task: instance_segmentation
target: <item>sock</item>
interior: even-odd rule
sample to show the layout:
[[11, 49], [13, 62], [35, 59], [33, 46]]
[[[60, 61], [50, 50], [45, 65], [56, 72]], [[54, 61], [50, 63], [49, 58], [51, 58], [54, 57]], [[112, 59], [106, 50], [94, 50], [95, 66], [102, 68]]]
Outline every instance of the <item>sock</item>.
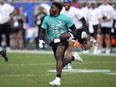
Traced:
[[72, 61], [76, 60], [75, 59], [73, 55], [72, 57]]
[[55, 76], [61, 78], [61, 75], [58, 74]]

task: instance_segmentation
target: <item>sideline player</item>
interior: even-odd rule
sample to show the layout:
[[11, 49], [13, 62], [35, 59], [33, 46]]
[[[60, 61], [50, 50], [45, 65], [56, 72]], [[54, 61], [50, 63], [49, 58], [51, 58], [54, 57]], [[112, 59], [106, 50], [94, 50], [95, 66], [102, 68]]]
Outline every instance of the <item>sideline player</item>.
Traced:
[[[87, 33], [86, 35], [87, 29], [87, 24], [85, 18], [81, 13], [80, 10], [71, 6], [72, 0], [65, 0], [63, 1], [64, 7], [61, 12], [63, 14], [69, 17], [70, 19], [71, 17], [71, 19], [75, 25], [77, 30], [76, 33], [76, 37], [74, 38], [78, 39], [79, 43], [82, 44], [82, 45], [84, 49], [84, 50], [88, 50], [92, 45], [91, 41], [92, 42], [96, 43], [96, 41], [91, 37], [89, 41], [87, 41]], [[67, 57], [71, 57], [72, 56], [72, 52], [73, 46], [75, 42], [71, 41], [70, 40], [69, 44], [66, 54]], [[65, 68], [71, 69], [72, 67], [70, 63], [69, 63], [67, 67]], [[76, 52], [75, 52], [76, 54], [78, 53]], [[82, 62], [81, 60], [80, 62]]]
[[0, 55], [3, 55], [1, 56], [5, 59], [6, 63], [8, 60], [7, 53], [6, 55], [6, 50], [2, 50], [1, 52], [0, 50]]
[[3, 33], [4, 34], [6, 38], [6, 49], [10, 49], [10, 36], [11, 30], [9, 22], [11, 18], [12, 18], [14, 14], [13, 15], [14, 10], [14, 6], [13, 6], [10, 4], [5, 2], [5, 0], [0, 0], [0, 47], [1, 49], [2, 37]]
[[[87, 15], [88, 31], [90, 36], [95, 37], [93, 38], [97, 40], [97, 36], [99, 35], [100, 31], [100, 26], [102, 18], [100, 14], [99, 9], [97, 7], [97, 3], [95, 1], [91, 1], [90, 4], [91, 8], [88, 10]], [[94, 46], [94, 49], [93, 54], [98, 54], [99, 46]], [[99, 45], [99, 40], [97, 41], [98, 43]]]
[[[48, 36], [50, 40], [50, 44], [54, 53], [54, 57], [56, 60], [56, 76], [55, 80], [54, 80], [48, 83], [51, 85], [55, 85], [57, 86], [61, 85], [61, 76], [63, 67], [69, 63], [70, 62], [75, 60], [79, 60], [77, 61], [81, 60], [81, 59], [78, 54], [74, 54], [74, 55], [68, 58], [64, 58], [65, 52], [68, 46], [68, 42], [65, 38], [65, 40], [63, 40], [60, 38], [63, 33], [68, 32], [68, 31], [67, 27], [68, 28], [72, 30], [72, 34], [75, 35], [75, 32], [76, 28], [72, 21], [66, 16], [62, 14], [60, 14], [60, 12], [62, 9], [62, 5], [56, 2], [54, 2], [51, 7], [49, 13], [50, 11], [50, 15], [47, 15], [44, 19], [40, 30], [39, 39], [40, 44], [44, 43], [43, 39], [44, 39], [45, 32], [47, 31]], [[71, 39], [73, 38], [72, 35], [69, 35], [72, 37], [68, 38]]]

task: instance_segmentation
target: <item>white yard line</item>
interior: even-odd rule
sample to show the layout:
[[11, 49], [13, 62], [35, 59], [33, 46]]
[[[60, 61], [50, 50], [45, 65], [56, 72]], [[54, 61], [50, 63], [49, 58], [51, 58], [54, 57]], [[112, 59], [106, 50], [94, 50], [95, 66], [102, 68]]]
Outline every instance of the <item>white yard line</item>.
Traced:
[[5, 66], [9, 65], [7, 66], [44, 66], [55, 65], [55, 63], [40, 63], [42, 64], [38, 63], [39, 64], [35, 63], [33, 64], [8, 64]]
[[110, 72], [112, 73], [107, 73], [107, 75], [116, 75], [116, 72]]
[[[111, 70], [107, 70], [95, 69], [63, 69], [63, 72], [71, 72], [78, 73], [76, 72], [81, 73], [107, 73], [111, 72]], [[56, 72], [56, 70], [48, 70], [48, 72]]]
[[51, 74], [43, 74], [39, 75], [35, 74], [24, 74], [20, 75], [22, 74], [19, 74], [15, 75], [0, 75], [0, 77], [38, 77], [49, 76]]
[[[88, 73], [92, 74], [93, 73], [102, 73], [108, 75], [116, 75], [116, 71], [112, 71], [107, 69], [102, 70], [104, 69], [100, 70], [102, 69], [63, 69], [64, 74], [73, 73], [73, 74], [76, 73], [86, 73], [84, 74]], [[48, 72], [49, 72], [53, 73], [57, 71], [55, 70], [48, 70]]]
[[[8, 50], [8, 53], [23, 53], [36, 54], [53, 54], [53, 51], [51, 50]], [[116, 53], [104, 54], [91, 54], [93, 53], [84, 54], [79, 52], [79, 54], [84, 55], [93, 55], [97, 56], [95, 55], [100, 56], [116, 56]]]

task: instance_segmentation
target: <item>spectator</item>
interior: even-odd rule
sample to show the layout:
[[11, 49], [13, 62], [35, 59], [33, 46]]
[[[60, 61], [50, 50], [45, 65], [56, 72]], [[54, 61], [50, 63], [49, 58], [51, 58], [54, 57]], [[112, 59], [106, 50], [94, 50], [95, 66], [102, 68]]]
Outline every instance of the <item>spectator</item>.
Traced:
[[14, 14], [14, 15], [11, 22], [12, 34], [12, 48], [15, 49], [16, 49], [17, 45], [19, 49], [22, 49], [23, 45], [22, 44], [23, 40], [22, 39], [22, 34], [23, 26], [22, 22], [23, 20], [19, 14], [19, 9], [15, 9]]
[[40, 6], [39, 5], [38, 12], [34, 17], [35, 21], [35, 26], [36, 26], [38, 27], [34, 29], [36, 29], [35, 32], [35, 45], [36, 49], [40, 48], [38, 47], [39, 41], [38, 42], [39, 36], [39, 30], [41, 27], [42, 22], [44, 18], [47, 14], [46, 9], [44, 7]]
[[115, 47], [116, 45], [116, 5], [113, 5], [114, 10], [113, 15], [113, 27], [111, 31], [112, 31], [114, 40], [115, 40]]
[[27, 16], [27, 12], [24, 11], [24, 7], [22, 5], [19, 9], [19, 14], [22, 20], [21, 23], [22, 21], [22, 28], [23, 32], [22, 30], [23, 41], [24, 49], [26, 46], [26, 36], [25, 38], [26, 34], [26, 30], [28, 25], [27, 26], [28, 21]]

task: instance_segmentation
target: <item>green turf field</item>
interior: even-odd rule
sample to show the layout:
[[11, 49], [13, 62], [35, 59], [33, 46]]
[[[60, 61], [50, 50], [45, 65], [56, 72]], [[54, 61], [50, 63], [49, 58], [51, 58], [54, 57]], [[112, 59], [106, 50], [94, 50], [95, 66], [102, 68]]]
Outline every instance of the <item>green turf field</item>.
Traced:
[[[8, 54], [9, 58], [9, 62], [5, 62], [3, 58], [1, 56], [0, 59], [0, 87], [53, 87], [47, 83], [49, 83], [49, 81], [52, 81], [55, 77], [55, 71], [54, 73], [55, 67], [55, 61], [52, 54], [26, 54], [10, 53]], [[81, 55], [84, 61], [82, 64], [80, 64], [76, 61], [73, 62], [73, 70], [68, 70], [70, 71], [65, 70], [63, 71], [62, 78], [62, 83], [61, 87], [116, 87], [116, 56], [107, 56], [109, 55], [103, 56]]]

